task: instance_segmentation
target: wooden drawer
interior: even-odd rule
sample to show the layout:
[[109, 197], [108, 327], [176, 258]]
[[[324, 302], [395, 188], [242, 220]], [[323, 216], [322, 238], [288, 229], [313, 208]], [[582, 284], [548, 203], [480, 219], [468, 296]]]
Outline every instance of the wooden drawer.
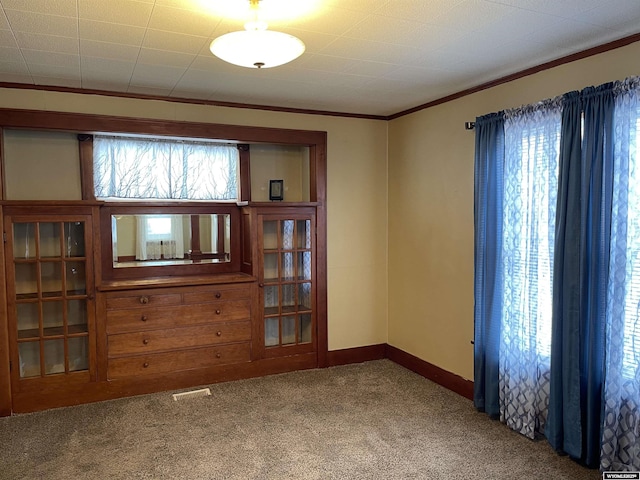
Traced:
[[251, 341], [251, 322], [244, 322], [215, 324], [157, 330], [109, 335], [108, 340], [108, 357], [133, 354], [139, 354], [184, 348], [204, 346], [225, 343]]
[[163, 373], [209, 367], [219, 365], [230, 364], [250, 361], [250, 343], [245, 343], [237, 344], [199, 348], [170, 352], [109, 359], [108, 364], [108, 379], [114, 379], [132, 376]]
[[212, 323], [246, 320], [250, 319], [250, 300], [234, 301], [206, 304], [170, 306], [163, 308], [150, 308], [126, 310], [117, 310], [107, 311], [107, 320], [106, 327], [107, 333], [111, 334], [172, 327]]
[[181, 304], [181, 294], [177, 293], [163, 294], [157, 293], [133, 292], [131, 293], [125, 293], [117, 295], [108, 295], [106, 301], [106, 306], [108, 310], [113, 309], [122, 309], [140, 307], [153, 307], [177, 305]]
[[240, 288], [236, 287], [230, 288], [211, 288], [206, 290], [190, 292], [184, 294], [184, 303], [190, 304], [199, 303], [207, 303], [233, 300], [251, 299], [251, 289], [249, 284]]

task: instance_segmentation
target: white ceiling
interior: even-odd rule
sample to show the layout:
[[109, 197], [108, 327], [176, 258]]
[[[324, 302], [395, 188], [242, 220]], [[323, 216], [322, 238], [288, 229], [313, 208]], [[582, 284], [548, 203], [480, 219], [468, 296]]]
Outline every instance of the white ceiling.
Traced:
[[244, 20], [221, 15], [219, 7], [234, 2], [248, 5], [248, 0], [0, 0], [0, 82], [66, 87], [203, 100], [387, 116], [536, 65], [640, 32], [640, 0], [316, 0], [317, 9], [295, 19], [270, 19], [269, 28], [298, 36], [307, 46], [305, 54], [290, 64], [270, 69], [247, 69], [227, 64], [210, 54], [209, 45], [214, 38], [230, 31], [243, 29]]

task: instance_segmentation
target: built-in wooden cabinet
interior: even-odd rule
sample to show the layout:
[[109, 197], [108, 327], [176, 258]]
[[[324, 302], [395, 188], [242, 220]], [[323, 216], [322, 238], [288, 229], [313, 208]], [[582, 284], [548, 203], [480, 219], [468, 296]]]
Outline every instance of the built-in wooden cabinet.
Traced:
[[68, 385], [88, 383], [96, 379], [95, 336], [95, 300], [93, 248], [93, 219], [90, 208], [80, 207], [64, 209], [47, 207], [39, 214], [35, 208], [24, 207], [4, 207], [7, 311], [10, 345], [11, 373], [13, 395], [18, 402], [22, 395], [34, 396], [43, 395], [52, 387], [62, 391]]
[[252, 319], [252, 298], [254, 294], [255, 282], [206, 286], [170, 288], [156, 288], [110, 291], [100, 295], [100, 308], [106, 323], [107, 380], [178, 372], [217, 365], [251, 362]]
[[315, 216], [313, 208], [287, 209], [281, 214], [276, 207], [274, 213], [258, 213], [258, 260], [261, 314], [261, 325], [264, 330], [264, 344], [266, 357], [289, 355], [293, 353], [314, 351], [316, 346], [314, 302], [315, 296]]
[[[0, 415], [31, 411], [166, 390], [194, 387], [217, 382], [327, 365], [326, 264], [326, 133], [304, 131], [178, 122], [152, 121], [113, 117], [0, 109], [0, 168], [2, 164], [2, 130], [8, 128], [73, 133], [63, 137], [67, 143], [77, 136], [82, 199], [29, 200], [29, 191], [44, 187], [41, 177], [20, 176], [20, 196], [8, 201], [5, 188], [1, 190], [0, 207], [5, 246], [0, 261], [0, 341]], [[91, 132], [120, 132], [178, 137], [228, 139], [239, 144], [240, 197], [237, 203], [207, 202], [106, 202], [93, 199]], [[183, 256], [146, 262], [131, 254], [129, 229], [145, 215], [169, 215], [183, 227], [186, 250]], [[284, 180], [292, 185], [283, 202], [252, 202], [251, 190], [269, 185], [270, 172], [302, 159], [300, 170]], [[265, 162], [251, 179], [250, 148], [251, 143], [274, 145], [261, 152]], [[289, 146], [281, 162], [277, 157], [277, 145]], [[22, 143], [16, 140], [8, 150], [13, 156]], [[7, 177], [0, 184], [6, 187]]]

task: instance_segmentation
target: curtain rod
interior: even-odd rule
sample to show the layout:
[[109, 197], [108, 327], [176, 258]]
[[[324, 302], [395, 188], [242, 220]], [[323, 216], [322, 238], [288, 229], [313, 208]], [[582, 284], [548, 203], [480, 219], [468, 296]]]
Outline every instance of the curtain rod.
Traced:
[[465, 122], [464, 127], [465, 125], [465, 130], [473, 130], [475, 127], [475, 122]]

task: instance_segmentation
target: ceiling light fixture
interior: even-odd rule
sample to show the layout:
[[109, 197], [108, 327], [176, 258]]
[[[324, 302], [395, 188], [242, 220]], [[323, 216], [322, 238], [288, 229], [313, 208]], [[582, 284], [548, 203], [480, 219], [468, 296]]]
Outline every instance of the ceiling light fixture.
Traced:
[[305, 50], [305, 44], [299, 39], [291, 35], [275, 31], [267, 30], [267, 24], [259, 19], [259, 0], [249, 0], [254, 19], [245, 24], [245, 30], [228, 33], [217, 38], [210, 44], [210, 49], [213, 54], [226, 62], [243, 67], [254, 68], [270, 68], [285, 64], [299, 57]]

